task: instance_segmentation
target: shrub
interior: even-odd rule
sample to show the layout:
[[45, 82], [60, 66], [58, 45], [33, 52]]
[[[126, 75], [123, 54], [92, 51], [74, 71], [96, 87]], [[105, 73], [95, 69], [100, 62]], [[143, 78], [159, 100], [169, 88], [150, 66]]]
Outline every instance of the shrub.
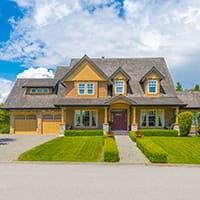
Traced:
[[119, 153], [117, 145], [115, 141], [114, 137], [106, 137], [104, 140], [104, 161], [107, 162], [115, 162], [119, 161]]
[[139, 130], [141, 131], [143, 136], [164, 136], [177, 137], [178, 135], [178, 131], [174, 130], [162, 129], [147, 129], [143, 130]]
[[129, 136], [133, 142], [136, 142], [136, 132], [134, 131], [129, 131]]
[[188, 112], [183, 112], [178, 115], [179, 122], [180, 136], [188, 136], [189, 132], [190, 133], [193, 117], [193, 116], [192, 112], [186, 111]]
[[142, 151], [149, 160], [154, 163], [167, 163], [167, 155], [165, 151], [160, 147], [154, 143], [150, 140], [146, 138], [141, 139], [137, 140], [137, 144], [138, 148]]
[[9, 133], [10, 130], [9, 125], [10, 121], [9, 123], [10, 119], [9, 116], [9, 112], [6, 110], [1, 109], [1, 104], [0, 107], [0, 133]]
[[197, 131], [200, 135], [200, 112], [198, 112], [197, 120], [198, 122], [198, 131]]
[[65, 130], [65, 136], [103, 136], [103, 131], [101, 130]]

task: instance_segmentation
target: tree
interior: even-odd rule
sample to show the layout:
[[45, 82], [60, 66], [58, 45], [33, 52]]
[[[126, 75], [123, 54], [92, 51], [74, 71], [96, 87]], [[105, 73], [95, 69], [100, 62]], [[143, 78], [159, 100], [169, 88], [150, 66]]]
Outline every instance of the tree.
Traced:
[[2, 104], [1, 106], [0, 104], [0, 133], [8, 133], [9, 131], [9, 119], [10, 121], [9, 116], [9, 112], [6, 110], [1, 109]]
[[183, 88], [180, 82], [177, 82], [176, 87], [176, 91], [183, 91]]
[[200, 85], [198, 84], [197, 83], [194, 87], [193, 91], [200, 91]]

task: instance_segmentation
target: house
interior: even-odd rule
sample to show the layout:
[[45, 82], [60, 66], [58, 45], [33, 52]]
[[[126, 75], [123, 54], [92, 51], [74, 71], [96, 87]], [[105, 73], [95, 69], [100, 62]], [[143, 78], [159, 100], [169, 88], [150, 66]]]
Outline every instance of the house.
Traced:
[[175, 124], [174, 128], [178, 129], [178, 116], [179, 110], [184, 108], [187, 105], [177, 96], [171, 76], [169, 72], [164, 58], [90, 58], [86, 55], [79, 59], [71, 59], [70, 67], [58, 67], [54, 79], [17, 79], [17, 80], [5, 103], [5, 108], [10, 110], [11, 116], [10, 133], [39, 134], [58, 134], [65, 129], [103, 129], [104, 131], [113, 130], [136, 130], [140, 128], [165, 128]]
[[185, 111], [191, 111], [193, 114], [193, 120], [191, 129], [191, 133], [196, 133], [198, 129], [198, 121], [197, 116], [198, 118], [198, 114], [200, 111], [200, 92], [192, 91], [184, 91], [182, 92], [177, 92], [177, 95], [179, 99], [183, 101], [183, 102], [187, 104], [185, 107], [181, 108], [180, 112]]

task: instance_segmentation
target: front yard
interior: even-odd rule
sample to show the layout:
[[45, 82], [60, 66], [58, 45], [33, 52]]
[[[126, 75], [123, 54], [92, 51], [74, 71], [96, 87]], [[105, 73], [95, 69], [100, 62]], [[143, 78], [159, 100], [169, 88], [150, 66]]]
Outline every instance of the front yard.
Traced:
[[[152, 161], [153, 161], [152, 157], [154, 156], [156, 157], [163, 156], [163, 153], [167, 155], [167, 163], [171, 163], [192, 164], [200, 164], [200, 137], [145, 137], [137, 140], [141, 149], [147, 150], [143, 153]], [[159, 158], [158, 160], [154, 162], [159, 163]]]
[[22, 154], [18, 159], [18, 160], [23, 161], [69, 161], [73, 162], [77, 161], [82, 162], [97, 162], [102, 160], [103, 148], [103, 137], [101, 136], [79, 136], [77, 137], [73, 136], [69, 136], [67, 137], [63, 137], [57, 138], [38, 146]]

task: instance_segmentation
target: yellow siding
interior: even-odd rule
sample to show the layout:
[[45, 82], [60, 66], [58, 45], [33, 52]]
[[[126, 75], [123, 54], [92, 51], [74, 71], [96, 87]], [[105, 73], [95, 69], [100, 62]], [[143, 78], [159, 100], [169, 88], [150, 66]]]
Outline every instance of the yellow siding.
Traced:
[[83, 61], [79, 66], [73, 73], [72, 75], [71, 73], [71, 76], [67, 78], [67, 81], [105, 81], [105, 80], [100, 73], [96, 71], [96, 70], [91, 64], [86, 61]]
[[43, 130], [43, 134], [59, 134], [60, 130], [60, 126], [61, 122], [47, 121], [43, 121], [43, 126], [42, 124]]

